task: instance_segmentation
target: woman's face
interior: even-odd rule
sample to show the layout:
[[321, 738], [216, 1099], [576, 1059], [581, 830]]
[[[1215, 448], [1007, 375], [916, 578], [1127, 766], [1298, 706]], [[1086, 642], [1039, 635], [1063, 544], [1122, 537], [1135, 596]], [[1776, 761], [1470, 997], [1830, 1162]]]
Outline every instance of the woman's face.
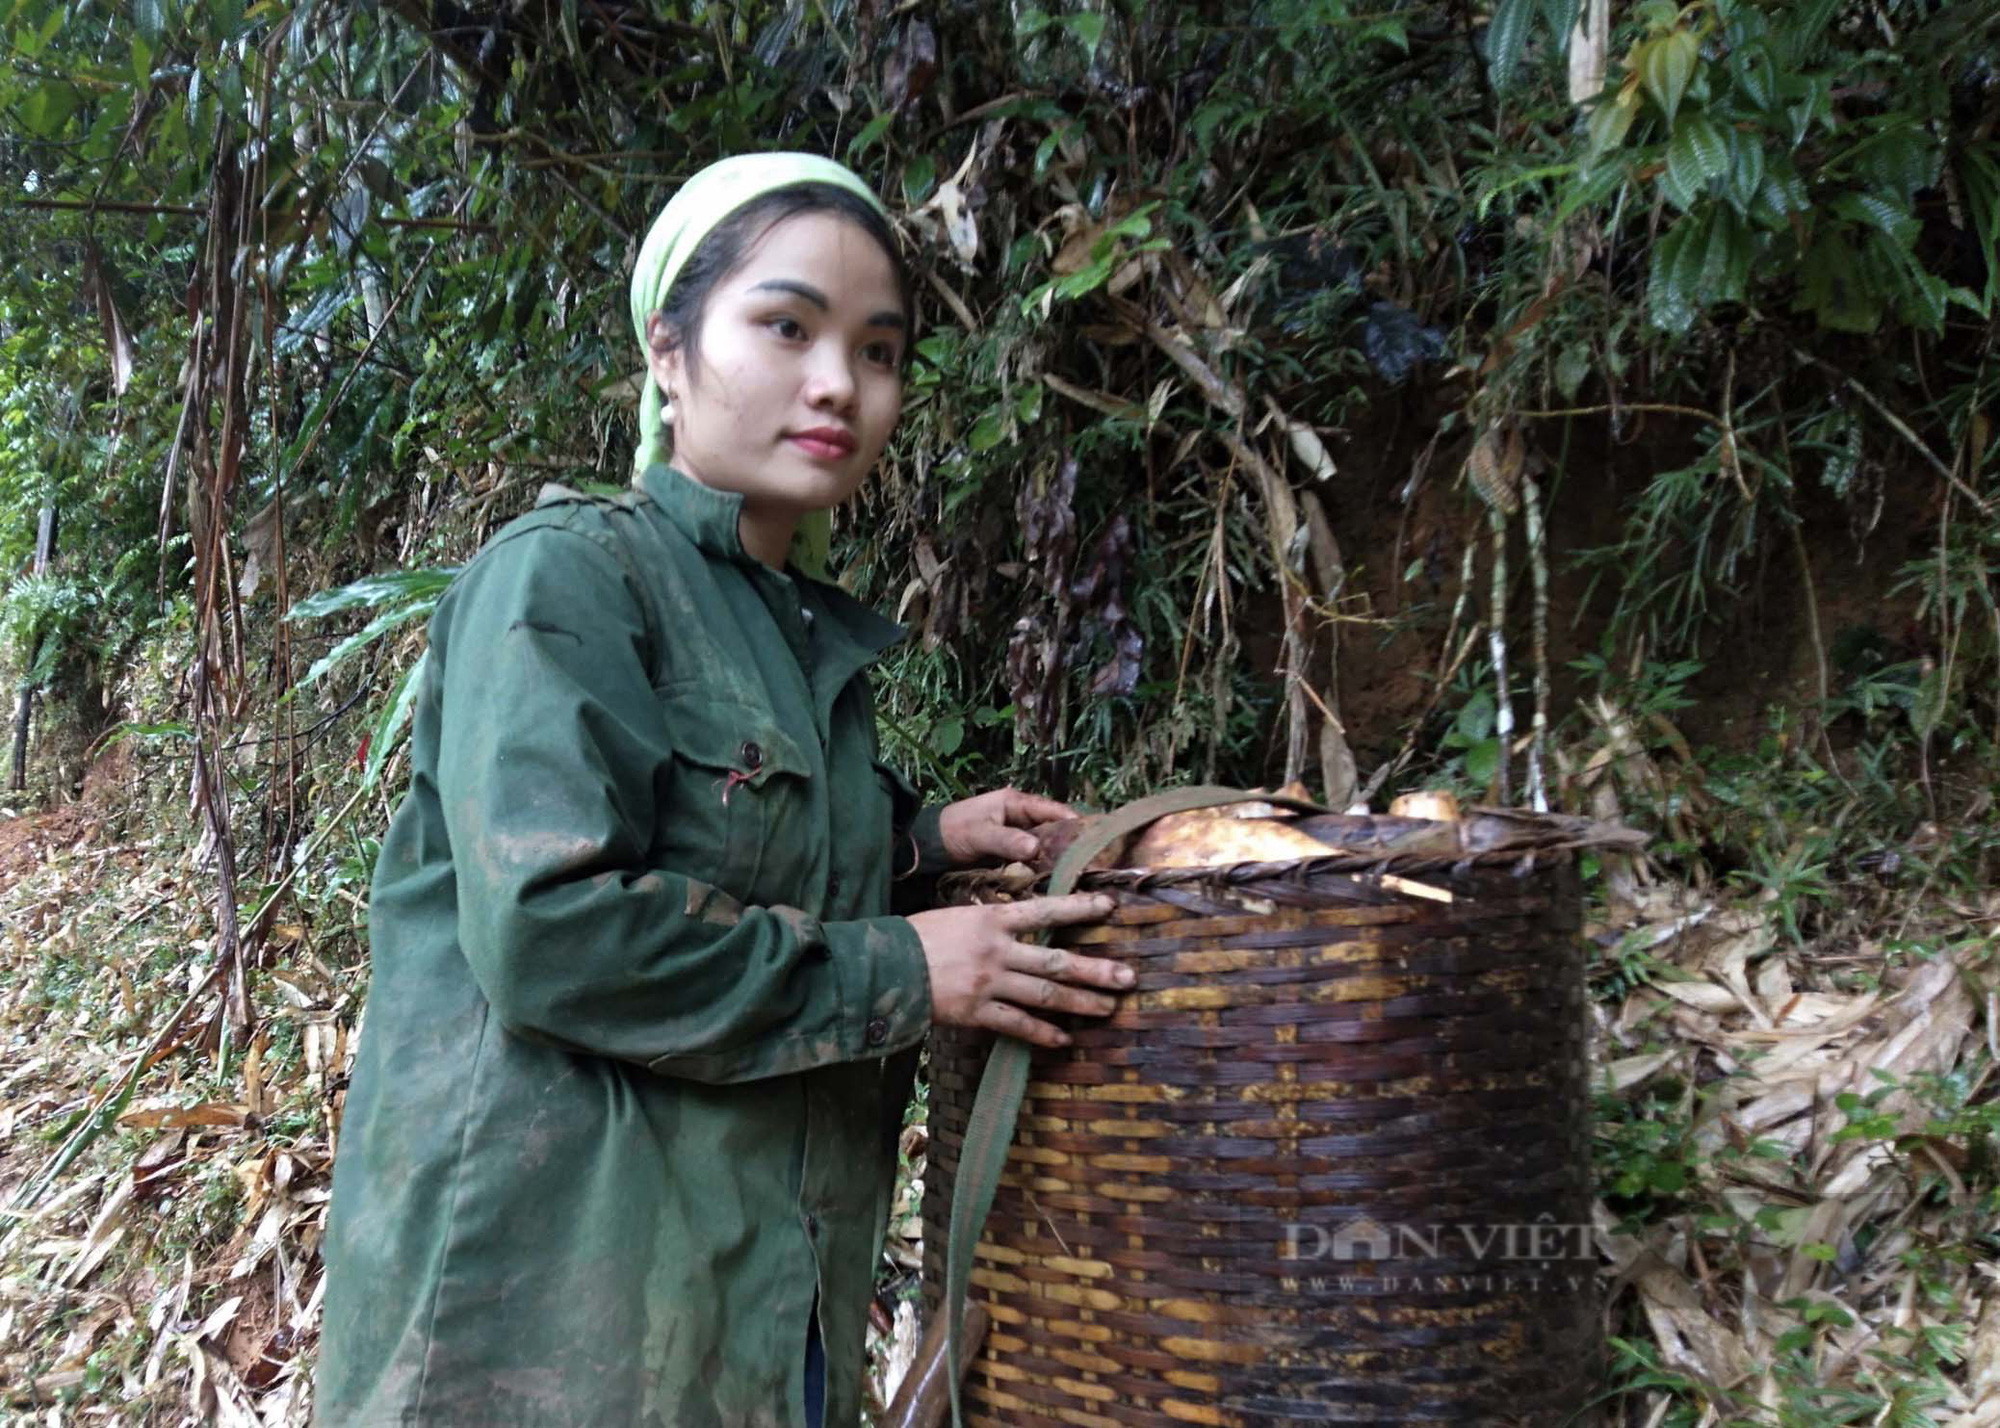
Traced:
[[711, 292], [700, 330], [698, 367], [691, 371], [684, 351], [662, 349], [667, 335], [657, 314], [649, 325], [649, 367], [673, 405], [672, 462], [680, 471], [713, 488], [745, 495], [745, 519], [786, 529], [806, 512], [833, 507], [854, 493], [879, 456], [901, 412], [901, 349], [907, 340], [901, 295], [890, 259], [864, 230], [847, 218], [821, 212], [796, 215], [776, 223], [753, 241], [744, 261]]

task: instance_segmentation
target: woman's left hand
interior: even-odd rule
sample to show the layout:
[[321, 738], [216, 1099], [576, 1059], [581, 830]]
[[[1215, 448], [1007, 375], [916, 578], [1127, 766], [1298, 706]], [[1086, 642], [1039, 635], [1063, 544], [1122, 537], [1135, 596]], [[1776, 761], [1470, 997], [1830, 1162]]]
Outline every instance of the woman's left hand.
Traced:
[[1027, 861], [1034, 858], [1039, 850], [1037, 839], [1027, 830], [1045, 823], [1079, 816], [1071, 807], [1055, 800], [1023, 792], [1008, 786], [946, 805], [940, 812], [939, 835], [954, 866], [966, 866], [991, 861]]

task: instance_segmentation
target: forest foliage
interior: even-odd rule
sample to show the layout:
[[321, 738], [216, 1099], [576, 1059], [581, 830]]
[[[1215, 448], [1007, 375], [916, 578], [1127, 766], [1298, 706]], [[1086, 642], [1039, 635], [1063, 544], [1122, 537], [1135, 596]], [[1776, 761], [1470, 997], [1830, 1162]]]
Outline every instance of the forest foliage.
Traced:
[[[1100, 805], [1194, 776], [1264, 786], [1298, 778], [1337, 806], [1427, 784], [1502, 803], [1581, 806], [1604, 758], [1670, 772], [1620, 783], [1621, 808], [1688, 877], [1767, 898], [1793, 942], [1853, 929], [1881, 887], [1978, 886], [1996, 851], [1984, 825], [2000, 742], [2000, 496], [1994, 426], [2000, 263], [2000, 13], [1936, 0], [1265, 0], [1252, 4], [581, 3], [1, 0], [0, 165], [0, 668], [37, 695], [35, 787], [57, 799], [110, 739], [191, 794], [215, 931], [201, 985], [218, 994], [223, 1055], [253, 1034], [253, 992], [286, 905], [312, 913], [359, 884], [402, 768], [398, 748], [426, 615], [455, 567], [547, 481], [625, 481], [639, 366], [623, 293], [640, 236], [677, 181], [725, 153], [806, 148], [850, 162], [888, 199], [918, 279], [922, 316], [903, 422], [876, 478], [835, 528], [839, 578], [913, 629], [880, 670], [885, 744], [940, 798], [1015, 779]], [[1697, 750], [1674, 720], [1746, 683], [1771, 651], [1802, 679], [1761, 683], [1747, 728]], [[1655, 1149], [1620, 1140], [1641, 1202]], [[41, 513], [57, 518], [53, 560], [34, 566]]]

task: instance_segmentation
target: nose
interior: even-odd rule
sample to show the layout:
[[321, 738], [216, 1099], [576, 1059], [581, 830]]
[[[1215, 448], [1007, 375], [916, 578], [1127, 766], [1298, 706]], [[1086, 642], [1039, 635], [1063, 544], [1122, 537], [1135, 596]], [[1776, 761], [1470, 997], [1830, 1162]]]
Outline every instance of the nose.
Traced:
[[853, 401], [857, 385], [846, 353], [837, 343], [819, 343], [807, 376], [807, 400], [816, 409], [845, 410]]

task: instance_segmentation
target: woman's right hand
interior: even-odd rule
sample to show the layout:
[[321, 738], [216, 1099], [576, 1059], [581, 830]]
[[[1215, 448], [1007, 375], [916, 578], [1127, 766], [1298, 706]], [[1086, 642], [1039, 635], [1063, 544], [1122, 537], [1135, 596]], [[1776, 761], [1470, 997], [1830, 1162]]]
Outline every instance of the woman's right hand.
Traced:
[[981, 1028], [1003, 1033], [1046, 1047], [1066, 1046], [1071, 1038], [1059, 1028], [1030, 1014], [1034, 1011], [1106, 1016], [1116, 1008], [1116, 999], [1090, 988], [1128, 989], [1134, 981], [1132, 969], [1118, 962], [1020, 941], [1018, 934], [1106, 918], [1116, 904], [1103, 894], [1074, 894], [1008, 903], [942, 908], [915, 914], [908, 919], [918, 931], [928, 965], [934, 1023]]

